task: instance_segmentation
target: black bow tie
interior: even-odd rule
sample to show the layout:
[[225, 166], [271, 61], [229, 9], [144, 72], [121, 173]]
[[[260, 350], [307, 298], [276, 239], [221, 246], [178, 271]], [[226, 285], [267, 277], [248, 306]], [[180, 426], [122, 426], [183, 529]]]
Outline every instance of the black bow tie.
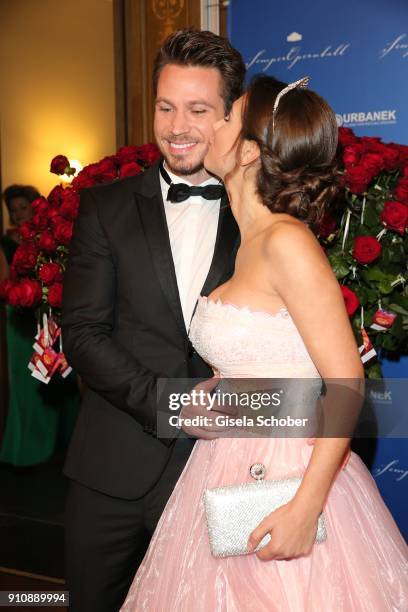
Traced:
[[209, 200], [216, 200], [221, 198], [225, 192], [224, 186], [220, 184], [216, 185], [198, 186], [192, 186], [182, 183], [172, 183], [171, 178], [164, 168], [162, 162], [159, 167], [160, 172], [166, 183], [170, 185], [167, 196], [167, 200], [174, 203], [178, 203], [186, 200], [191, 196], [200, 196]]

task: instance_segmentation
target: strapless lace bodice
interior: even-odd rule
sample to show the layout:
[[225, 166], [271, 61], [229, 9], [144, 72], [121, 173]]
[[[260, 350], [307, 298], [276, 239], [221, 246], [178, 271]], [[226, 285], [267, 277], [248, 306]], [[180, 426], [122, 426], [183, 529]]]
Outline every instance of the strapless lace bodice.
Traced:
[[271, 378], [313, 378], [319, 376], [301, 337], [288, 311], [283, 309], [273, 315], [262, 311], [254, 311], [247, 307], [239, 307], [200, 296], [190, 329], [190, 339], [197, 352], [214, 368], [218, 370], [221, 376], [231, 378], [237, 377], [248, 378], [256, 377]]

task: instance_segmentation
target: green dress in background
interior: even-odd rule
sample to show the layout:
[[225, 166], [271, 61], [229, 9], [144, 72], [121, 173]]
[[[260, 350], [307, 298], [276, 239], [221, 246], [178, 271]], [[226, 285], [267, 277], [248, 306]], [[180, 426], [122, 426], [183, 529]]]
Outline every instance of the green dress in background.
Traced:
[[[59, 446], [65, 447], [69, 440], [78, 413], [80, 397], [75, 378], [72, 374], [64, 380], [57, 373], [47, 385], [33, 378], [27, 366], [34, 351], [32, 347], [36, 331], [36, 321], [33, 311], [15, 308], [6, 305], [6, 330], [9, 383], [9, 398], [6, 425], [0, 448], [0, 462], [4, 462], [17, 466], [31, 466], [47, 461]], [[3, 250], [9, 263], [11, 263], [17, 244], [7, 235], [0, 240], [0, 246]]]

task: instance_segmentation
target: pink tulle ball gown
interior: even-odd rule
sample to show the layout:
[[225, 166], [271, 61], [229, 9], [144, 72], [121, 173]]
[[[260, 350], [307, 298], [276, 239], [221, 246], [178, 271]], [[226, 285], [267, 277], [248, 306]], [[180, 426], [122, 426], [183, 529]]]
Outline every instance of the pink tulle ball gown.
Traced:
[[[197, 441], [187, 463], [167, 504], [121, 610], [129, 612], [408, 612], [408, 563], [407, 547], [368, 470], [358, 456], [353, 452], [344, 470], [340, 470], [331, 489], [325, 508], [327, 538], [325, 542], [314, 546], [310, 555], [292, 560], [260, 561], [255, 554], [223, 558], [213, 558], [210, 549], [203, 500], [204, 489], [250, 481], [248, 466], [260, 461], [267, 467], [267, 478], [281, 478], [304, 473], [313, 449], [305, 439], [224, 438]], [[190, 331], [191, 340], [197, 351], [225, 377], [318, 378], [318, 373], [288, 312], [284, 309], [273, 315], [200, 298]]]

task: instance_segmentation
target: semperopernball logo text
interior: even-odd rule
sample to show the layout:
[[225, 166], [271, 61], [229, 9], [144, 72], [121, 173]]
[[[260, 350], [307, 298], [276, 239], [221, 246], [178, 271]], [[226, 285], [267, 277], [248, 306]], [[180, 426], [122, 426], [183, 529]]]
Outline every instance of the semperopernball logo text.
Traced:
[[288, 50], [282, 54], [276, 56], [268, 54], [267, 49], [260, 49], [245, 63], [248, 70], [254, 66], [262, 66], [262, 72], [266, 72], [269, 68], [277, 63], [287, 64], [288, 71], [306, 60], [323, 60], [342, 57], [347, 53], [352, 43], [342, 42], [323, 46], [320, 48], [306, 49], [300, 44], [292, 44], [299, 43], [303, 40], [303, 35], [297, 32], [292, 32], [286, 38], [287, 43], [292, 43]]
[[380, 60], [388, 56], [397, 54], [404, 58], [408, 58], [408, 38], [406, 33], [403, 33], [392, 40], [388, 42], [380, 52]]
[[405, 479], [408, 475], [408, 470], [400, 467], [399, 459], [393, 459], [387, 463], [380, 466], [373, 470], [373, 474], [374, 478], [378, 478], [386, 474], [391, 475], [396, 482], [399, 482]]

